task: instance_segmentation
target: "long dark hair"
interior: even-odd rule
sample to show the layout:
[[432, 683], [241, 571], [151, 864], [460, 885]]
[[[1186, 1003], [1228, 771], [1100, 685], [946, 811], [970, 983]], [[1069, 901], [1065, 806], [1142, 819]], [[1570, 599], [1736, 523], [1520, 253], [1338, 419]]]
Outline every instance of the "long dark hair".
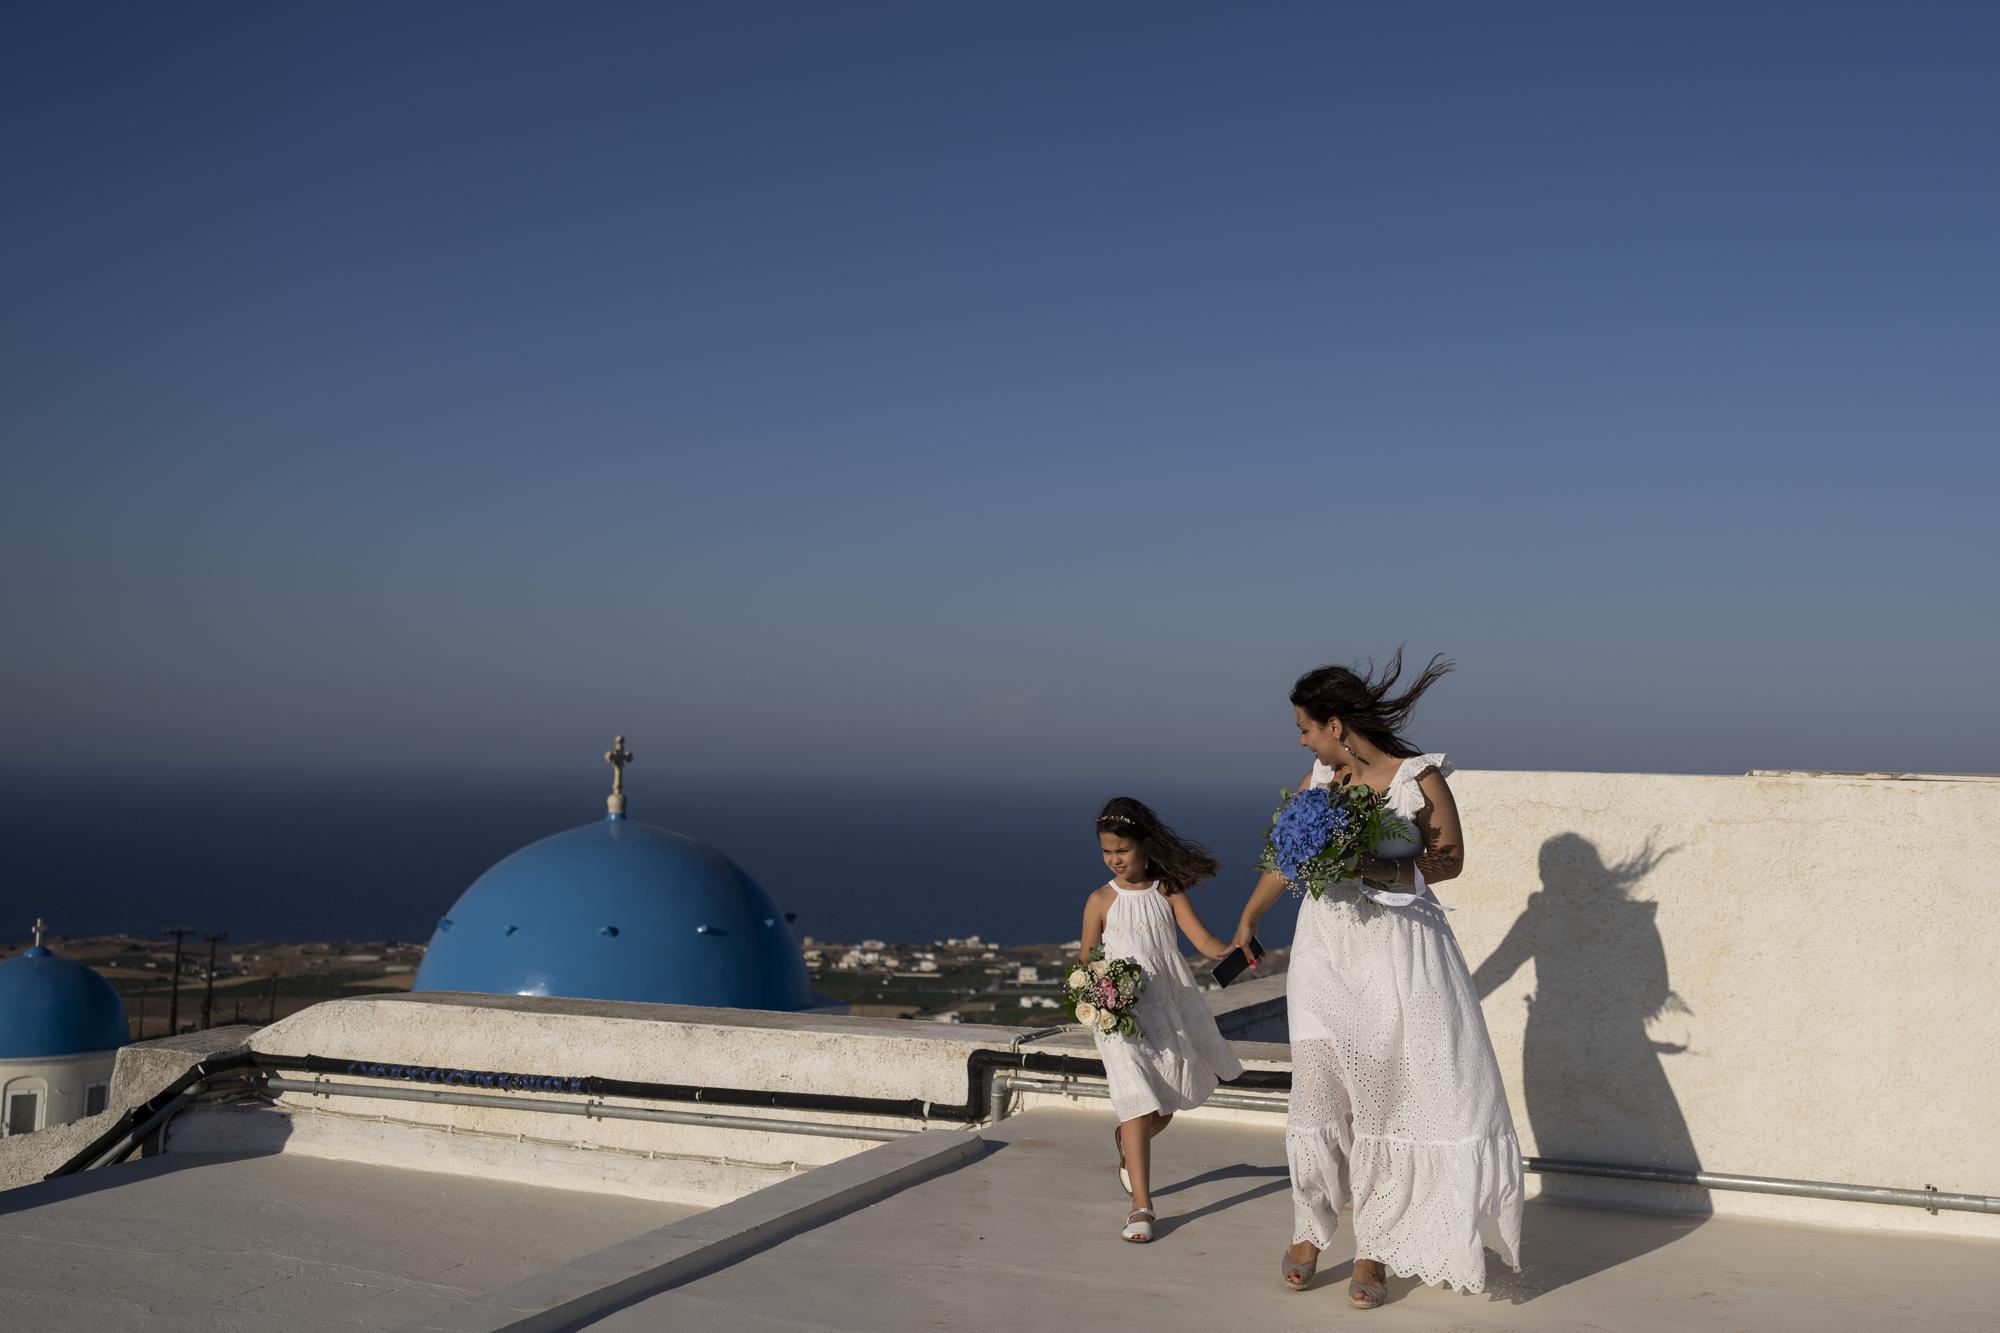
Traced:
[[1423, 752], [1401, 736], [1418, 698], [1456, 664], [1435, 655], [1420, 675], [1398, 696], [1390, 693], [1403, 671], [1403, 651], [1400, 646], [1386, 668], [1377, 677], [1372, 659], [1359, 672], [1346, 666], [1320, 666], [1299, 677], [1290, 693], [1290, 702], [1322, 725], [1336, 716], [1387, 755], [1404, 759]]
[[1221, 870], [1220, 862], [1202, 846], [1175, 833], [1145, 804], [1127, 796], [1115, 796], [1105, 803], [1094, 822], [1097, 831], [1133, 840], [1146, 858], [1145, 873], [1158, 879], [1160, 892], [1169, 896], [1185, 891]]

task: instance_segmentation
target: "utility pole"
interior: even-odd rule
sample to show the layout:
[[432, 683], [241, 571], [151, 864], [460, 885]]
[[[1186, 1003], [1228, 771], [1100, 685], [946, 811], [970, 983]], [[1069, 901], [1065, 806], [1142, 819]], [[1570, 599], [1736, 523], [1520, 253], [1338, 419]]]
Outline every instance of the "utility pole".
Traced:
[[203, 1005], [202, 1026], [204, 1030], [212, 1026], [212, 1007], [216, 961], [216, 942], [228, 940], [228, 933], [207, 933], [202, 937], [209, 943], [209, 954], [206, 991]]
[[142, 983], [139, 995], [139, 1003], [138, 1026], [137, 1031], [133, 1039], [137, 1041], [144, 1041], [146, 1036], [145, 1032], [146, 1010], [150, 988], [148, 984]]
[[274, 972], [271, 976], [271, 986], [270, 991], [268, 1021], [274, 1022], [279, 980], [278, 974]]
[[182, 960], [183, 939], [186, 935], [194, 933], [191, 928], [164, 928], [162, 935], [175, 937], [176, 945], [171, 982], [171, 992], [168, 1036], [178, 1035], [178, 992]]

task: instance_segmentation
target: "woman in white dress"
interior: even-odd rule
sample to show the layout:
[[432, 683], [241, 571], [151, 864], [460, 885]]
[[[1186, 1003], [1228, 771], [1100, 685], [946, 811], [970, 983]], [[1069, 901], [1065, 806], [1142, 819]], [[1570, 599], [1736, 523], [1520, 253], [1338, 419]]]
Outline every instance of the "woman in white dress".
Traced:
[[1133, 1011], [1140, 1035], [1130, 1037], [1093, 1032], [1119, 1124], [1114, 1133], [1122, 1185], [1130, 1191], [1132, 1206], [1121, 1234], [1129, 1242], [1150, 1242], [1154, 1217], [1150, 1187], [1151, 1141], [1165, 1129], [1175, 1113], [1204, 1104], [1220, 1080], [1237, 1078], [1242, 1067], [1196, 986], [1178, 941], [1181, 932], [1207, 957], [1227, 958], [1233, 947], [1206, 929], [1187, 898], [1187, 890], [1220, 867], [1202, 847], [1179, 837], [1147, 806], [1128, 797], [1113, 797], [1096, 819], [1100, 853], [1114, 877], [1087, 898], [1082, 925], [1080, 966], [1089, 967], [1091, 950], [1101, 942], [1106, 960], [1134, 959], [1147, 978]]
[[[1386, 1300], [1386, 1270], [1475, 1293], [1486, 1285], [1486, 1248], [1517, 1270], [1522, 1192], [1519, 1147], [1477, 993], [1433, 885], [1459, 875], [1466, 850], [1443, 753], [1421, 753], [1400, 735], [1418, 698], [1451, 667], [1437, 658], [1399, 695], [1390, 694], [1403, 669], [1400, 651], [1379, 678], [1334, 665], [1302, 675], [1290, 694], [1301, 742], [1316, 758], [1300, 787], [1363, 784], [1382, 792], [1419, 840], [1379, 845], [1354, 879], [1302, 903], [1289, 967], [1288, 1002], [1293, 1074], [1287, 1141], [1296, 1226], [1280, 1270], [1288, 1288], [1303, 1292], [1333, 1239], [1339, 1211], [1352, 1202], [1355, 1262], [1348, 1297], [1357, 1308], [1373, 1308]], [[1287, 888], [1282, 875], [1265, 874], [1245, 907], [1235, 942], [1246, 945], [1259, 919]]]

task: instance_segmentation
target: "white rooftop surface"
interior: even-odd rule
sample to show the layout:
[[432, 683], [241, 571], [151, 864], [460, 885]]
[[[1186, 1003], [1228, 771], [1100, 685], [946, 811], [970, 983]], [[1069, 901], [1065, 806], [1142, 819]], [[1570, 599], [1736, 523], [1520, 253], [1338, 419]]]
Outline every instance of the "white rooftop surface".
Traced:
[[1113, 1173], [1109, 1112], [1037, 1108], [983, 1132], [994, 1146], [986, 1156], [597, 1319], [591, 1333], [656, 1333], [662, 1329], [833, 1330], [1100, 1328], [1134, 1330], [1319, 1329], [1356, 1319], [1377, 1330], [1596, 1330], [1614, 1333], [1698, 1329], [1772, 1331], [1992, 1330], [2000, 1325], [2000, 1248], [1988, 1242], [1722, 1218], [1671, 1217], [1530, 1202], [1525, 1223], [1523, 1275], [1493, 1265], [1492, 1289], [1473, 1296], [1392, 1279], [1390, 1304], [1366, 1314], [1347, 1307], [1344, 1280], [1351, 1255], [1329, 1254], [1309, 1292], [1292, 1294], [1280, 1285], [1277, 1258], [1290, 1236], [1291, 1216], [1281, 1126], [1183, 1120], [1157, 1140], [1159, 1236], [1147, 1247], [1118, 1239], [1125, 1204]]
[[693, 1207], [281, 1154], [249, 1157], [174, 1153], [0, 1194], [0, 1327], [54, 1333], [113, 1330], [298, 1331], [388, 1329], [700, 1210]]

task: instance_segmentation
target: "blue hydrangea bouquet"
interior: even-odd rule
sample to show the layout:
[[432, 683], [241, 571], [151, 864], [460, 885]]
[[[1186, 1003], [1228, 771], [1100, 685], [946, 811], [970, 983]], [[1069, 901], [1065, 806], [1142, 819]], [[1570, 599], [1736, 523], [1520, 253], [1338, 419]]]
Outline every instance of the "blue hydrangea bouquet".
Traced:
[[1282, 874], [1295, 891], [1302, 889], [1316, 899], [1341, 880], [1354, 878], [1359, 862], [1381, 842], [1396, 838], [1415, 840], [1408, 823], [1388, 809], [1386, 797], [1365, 784], [1286, 791], [1272, 821], [1257, 868]]

